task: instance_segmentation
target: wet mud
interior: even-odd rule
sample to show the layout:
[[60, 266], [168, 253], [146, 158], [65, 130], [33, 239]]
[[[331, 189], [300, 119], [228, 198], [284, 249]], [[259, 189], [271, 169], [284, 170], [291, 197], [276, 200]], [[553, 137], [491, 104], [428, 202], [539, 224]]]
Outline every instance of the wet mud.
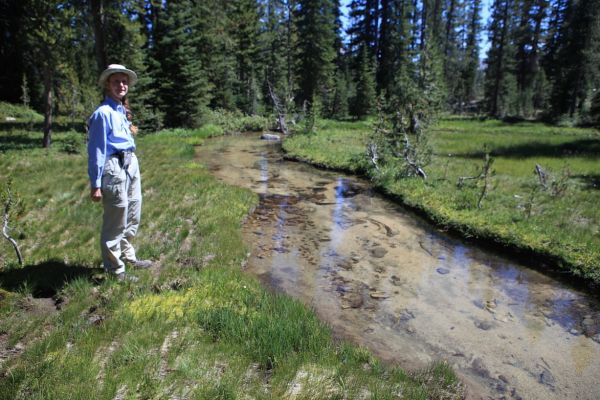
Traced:
[[261, 141], [257, 135], [211, 139], [197, 150], [197, 159], [219, 178], [230, 184], [248, 188], [259, 194], [260, 204], [244, 224], [244, 234], [252, 250], [245, 269], [266, 284], [300, 299], [313, 308], [333, 329], [336, 335], [367, 347], [383, 360], [396, 363], [407, 369], [421, 368], [436, 360], [447, 360], [469, 386], [469, 398], [516, 399], [596, 399], [600, 396], [600, 306], [595, 298], [541, 273], [445, 236], [392, 203], [374, 194], [366, 182], [341, 174], [318, 170], [303, 164], [283, 160], [277, 143]]

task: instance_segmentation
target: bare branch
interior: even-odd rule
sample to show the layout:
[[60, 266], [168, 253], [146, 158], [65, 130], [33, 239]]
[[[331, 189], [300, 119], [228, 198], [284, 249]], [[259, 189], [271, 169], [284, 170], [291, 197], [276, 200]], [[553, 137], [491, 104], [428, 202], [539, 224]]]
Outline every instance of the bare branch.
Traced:
[[535, 172], [537, 175], [540, 183], [545, 190], [547, 189], [547, 174], [542, 167], [538, 164], [536, 164], [535, 168]]
[[367, 146], [367, 154], [369, 157], [376, 170], [379, 170], [378, 159], [379, 161], [378, 149], [377, 144], [373, 143], [369, 143]]
[[483, 200], [487, 194], [489, 186], [489, 179], [492, 174], [491, 170], [491, 166], [493, 162], [493, 158], [486, 151], [485, 161], [482, 167], [481, 174], [474, 176], [467, 176], [459, 177], [457, 183], [457, 188], [462, 188], [465, 182], [469, 180], [483, 181], [483, 185], [477, 202], [477, 208], [480, 209]]
[[6, 191], [6, 201], [4, 209], [3, 226], [2, 232], [4, 237], [11, 243], [14, 248], [17, 255], [20, 267], [23, 266], [23, 258], [19, 249], [17, 242], [9, 235], [8, 230], [9, 216], [11, 208], [13, 204], [12, 194], [10, 188], [10, 183]]
[[286, 122], [286, 112], [274, 90], [269, 80], [267, 80], [270, 95], [276, 110], [278, 114], [278, 126], [280, 130], [284, 135], [288, 135], [288, 130]]

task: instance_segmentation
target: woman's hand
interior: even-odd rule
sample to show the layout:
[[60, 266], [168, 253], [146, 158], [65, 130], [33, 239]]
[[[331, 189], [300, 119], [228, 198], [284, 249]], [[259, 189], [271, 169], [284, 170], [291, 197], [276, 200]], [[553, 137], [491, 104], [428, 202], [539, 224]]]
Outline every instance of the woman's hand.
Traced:
[[97, 202], [99, 202], [102, 198], [102, 192], [100, 188], [92, 188], [91, 191], [90, 196], [92, 201]]

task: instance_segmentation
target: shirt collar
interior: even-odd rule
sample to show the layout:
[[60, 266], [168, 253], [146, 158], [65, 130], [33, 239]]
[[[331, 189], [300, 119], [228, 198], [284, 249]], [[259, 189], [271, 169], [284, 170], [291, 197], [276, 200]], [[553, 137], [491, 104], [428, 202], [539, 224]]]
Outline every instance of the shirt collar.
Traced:
[[124, 112], [124, 107], [123, 109], [122, 103], [116, 101], [112, 98], [109, 96], [105, 96], [104, 103], [108, 105], [115, 110], [119, 111]]

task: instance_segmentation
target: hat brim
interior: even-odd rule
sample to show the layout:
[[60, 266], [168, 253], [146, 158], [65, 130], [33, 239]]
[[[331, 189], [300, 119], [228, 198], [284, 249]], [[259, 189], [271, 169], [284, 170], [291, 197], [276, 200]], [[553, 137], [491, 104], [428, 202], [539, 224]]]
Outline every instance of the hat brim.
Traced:
[[133, 71], [129, 69], [125, 68], [108, 68], [102, 72], [98, 80], [98, 83], [100, 87], [104, 88], [107, 79], [112, 75], [116, 73], [122, 73], [127, 75], [129, 79], [129, 87], [134, 86], [137, 81], [137, 74]]

